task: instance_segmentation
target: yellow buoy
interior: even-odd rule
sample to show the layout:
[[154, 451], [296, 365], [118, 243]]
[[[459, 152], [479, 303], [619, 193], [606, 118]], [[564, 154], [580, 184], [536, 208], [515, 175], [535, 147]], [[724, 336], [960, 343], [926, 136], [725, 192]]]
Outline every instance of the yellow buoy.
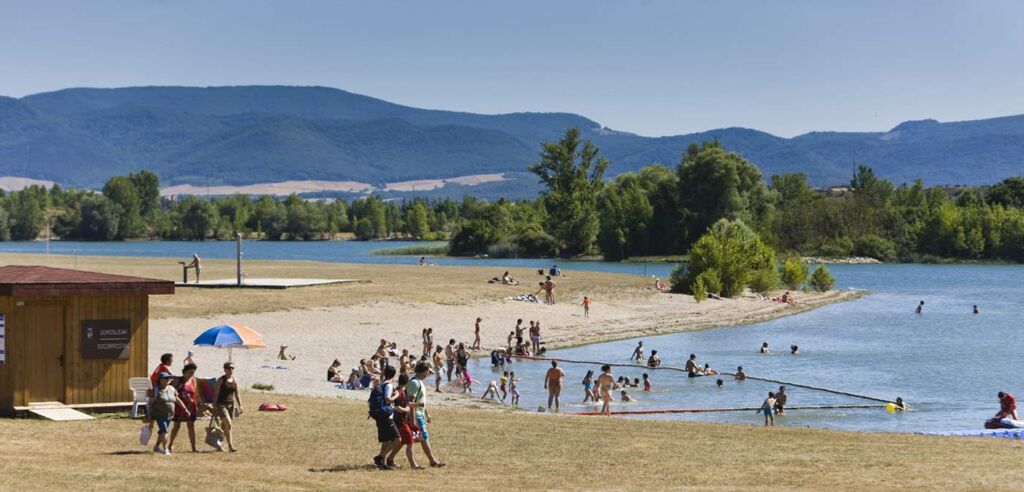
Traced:
[[886, 404], [886, 411], [890, 413], [894, 413], [896, 410], [896, 406], [894, 403], [890, 402]]

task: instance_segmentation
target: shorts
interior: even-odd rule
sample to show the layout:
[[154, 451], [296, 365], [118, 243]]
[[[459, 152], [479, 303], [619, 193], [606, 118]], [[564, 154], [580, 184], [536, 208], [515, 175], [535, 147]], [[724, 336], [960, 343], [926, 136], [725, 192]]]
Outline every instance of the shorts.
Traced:
[[782, 413], [784, 410], [784, 404], [779, 404], [777, 403], [774, 408], [777, 414], [778, 413]]
[[521, 345], [523, 342], [523, 338], [520, 334], [519, 336], [516, 336], [517, 345]]
[[530, 338], [531, 342], [535, 344], [539, 344], [541, 340], [541, 337], [539, 336], [531, 336]]
[[399, 438], [399, 431], [391, 415], [385, 414], [380, 414], [373, 417], [376, 423], [378, 436], [378, 442], [383, 443], [391, 442], [398, 438]]
[[515, 397], [517, 397], [521, 396], [521, 395], [517, 388], [513, 388], [511, 392], [511, 395]]
[[410, 445], [414, 443], [414, 439], [412, 430], [407, 421], [403, 418], [400, 422], [396, 423], [397, 430], [402, 444]]
[[158, 430], [158, 434], [167, 434], [171, 420], [170, 418], [157, 418], [153, 420], [156, 422]]
[[427, 442], [429, 439], [429, 435], [427, 429], [427, 424], [424, 416], [420, 414], [416, 414], [415, 417], [416, 424], [420, 430], [420, 438], [422, 442]]
[[453, 374], [453, 370], [455, 366], [454, 360], [448, 360], [446, 361], [447, 373], [449, 374]]
[[773, 409], [771, 408], [765, 408], [764, 407], [763, 412], [766, 417], [768, 416], [772, 416], [773, 414]]

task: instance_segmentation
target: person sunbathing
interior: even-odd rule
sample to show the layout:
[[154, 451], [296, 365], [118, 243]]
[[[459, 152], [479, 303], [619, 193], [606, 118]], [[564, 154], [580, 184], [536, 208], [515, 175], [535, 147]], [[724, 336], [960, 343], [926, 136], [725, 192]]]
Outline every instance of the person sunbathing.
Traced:
[[655, 290], [665, 293], [665, 292], [669, 292], [670, 289], [663, 283], [662, 283], [658, 277], [655, 277], [655, 281], [654, 286]]

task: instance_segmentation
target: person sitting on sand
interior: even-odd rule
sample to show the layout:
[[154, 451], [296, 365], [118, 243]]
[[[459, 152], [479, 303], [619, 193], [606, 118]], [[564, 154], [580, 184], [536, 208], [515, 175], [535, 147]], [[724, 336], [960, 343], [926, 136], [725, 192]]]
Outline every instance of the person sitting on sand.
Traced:
[[335, 359], [330, 366], [327, 371], [327, 382], [342, 382], [342, 377], [341, 377], [338, 369], [341, 365], [341, 362], [339, 360]]
[[790, 349], [792, 355], [799, 355], [799, 347], [796, 345], [791, 345]]
[[650, 358], [648, 360], [648, 367], [655, 368], [659, 367], [661, 364], [661, 358], [657, 354], [657, 350], [652, 350]]
[[710, 367], [711, 366], [707, 363], [706, 363], [703, 368], [703, 372], [705, 376], [711, 376], [716, 375], [719, 373], [717, 371]]
[[790, 294], [787, 290], [780, 298], [780, 302], [785, 303], [790, 303], [792, 299], [791, 298]]
[[769, 348], [767, 342], [764, 342], [761, 347], [759, 352], [761, 353], [759, 354], [770, 354]]
[[655, 279], [654, 286], [655, 290], [659, 292], [666, 293], [670, 291], [670, 289], [663, 283], [661, 281], [658, 277], [654, 277]]
[[644, 353], [643, 340], [639, 341], [637, 346], [632, 353], [631, 358], [637, 362], [640, 362], [644, 360]]
[[290, 355], [286, 353], [287, 345], [281, 345], [279, 350], [278, 359], [281, 360], [295, 360], [295, 355]]
[[763, 402], [760, 408], [754, 413], [763, 413], [765, 420], [765, 426], [774, 426], [774, 418], [773, 414], [776, 401], [774, 392], [769, 392], [767, 398]]
[[519, 285], [519, 282], [512, 277], [508, 271], [505, 271], [501, 278], [501, 283], [505, 285]]
[[348, 389], [355, 390], [362, 389], [362, 386], [360, 385], [361, 373], [357, 367], [351, 368], [349, 376], [345, 384]]
[[1010, 418], [1014, 420], [1020, 420], [1017, 412], [1017, 408], [1014, 397], [1008, 393], [1001, 391], [997, 394], [1000, 404], [1000, 411], [993, 417], [996, 419], [1001, 419]]
[[388, 356], [393, 357], [398, 357], [402, 354], [398, 349], [397, 342], [393, 342], [387, 347], [387, 352]]
[[611, 390], [614, 383], [614, 378], [611, 372], [611, 366], [606, 364], [601, 367], [602, 373], [597, 379], [596, 384], [602, 399], [602, 406], [600, 414], [605, 415], [610, 415]]
[[620, 392], [620, 397], [622, 402], [633, 402], [636, 400], [635, 399], [628, 395], [628, 393], [624, 390]]
[[745, 374], [742, 366], [739, 366], [735, 375], [735, 380], [739, 381], [743, 381], [747, 378]]

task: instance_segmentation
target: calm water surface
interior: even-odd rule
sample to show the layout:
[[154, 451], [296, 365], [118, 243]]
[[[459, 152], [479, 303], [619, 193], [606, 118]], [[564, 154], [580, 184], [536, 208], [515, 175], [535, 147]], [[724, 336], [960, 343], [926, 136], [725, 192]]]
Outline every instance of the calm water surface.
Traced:
[[[907, 432], [935, 432], [980, 429], [982, 422], [998, 410], [995, 393], [1002, 390], [1024, 397], [1024, 356], [1020, 348], [1024, 293], [1024, 267], [996, 265], [836, 265], [831, 267], [839, 288], [867, 289], [873, 294], [860, 300], [828, 306], [808, 313], [758, 324], [644, 338], [646, 348], [659, 350], [665, 365], [682, 366], [690, 352], [719, 370], [733, 370], [741, 364], [748, 374], [886, 398], [904, 397], [914, 411], [889, 415], [883, 409], [793, 411], [776, 420], [776, 425], [825, 427], [856, 430]], [[713, 378], [689, 378], [671, 371], [651, 371], [654, 392], [629, 390], [638, 402], [616, 405], [617, 409], [757, 407], [769, 391], [778, 385], [754, 381], [738, 383], [726, 377], [724, 388], [716, 388]], [[249, 242], [245, 244], [246, 258], [395, 264], [416, 262], [416, 258], [371, 255], [372, 250], [415, 243], [338, 241], [298, 243]], [[128, 243], [51, 243], [52, 253], [187, 258], [193, 251], [210, 258], [233, 258], [235, 244], [222, 242], [156, 242]], [[637, 340], [625, 340], [551, 352], [556, 357], [625, 363]], [[541, 362], [519, 362], [510, 366], [521, 379], [522, 407], [535, 408], [547, 399], [540, 380], [548, 365]], [[563, 271], [584, 270], [667, 276], [673, 266], [665, 264], [624, 264], [558, 261]], [[565, 412], [595, 410], [591, 405], [582, 405], [582, 376], [592, 366], [564, 364], [567, 375], [562, 404]], [[863, 400], [789, 387], [789, 405], [866, 404]], [[550, 266], [551, 260], [518, 260], [438, 258], [440, 265], [467, 265], [534, 269]], [[752, 412], [662, 415], [653, 418], [690, 419], [759, 425], [763, 419]], [[44, 243], [0, 243], [0, 251], [44, 253]], [[471, 371], [482, 382], [498, 378], [486, 361], [474, 361]], [[644, 368], [615, 368], [612, 374], [640, 378]], [[782, 355], [759, 355], [756, 350], [765, 341]], [[924, 316], [915, 316], [912, 312], [920, 299], [926, 301]], [[793, 343], [801, 346], [801, 355], [788, 355], [786, 348]], [[981, 315], [971, 315], [971, 305], [979, 304]]]

